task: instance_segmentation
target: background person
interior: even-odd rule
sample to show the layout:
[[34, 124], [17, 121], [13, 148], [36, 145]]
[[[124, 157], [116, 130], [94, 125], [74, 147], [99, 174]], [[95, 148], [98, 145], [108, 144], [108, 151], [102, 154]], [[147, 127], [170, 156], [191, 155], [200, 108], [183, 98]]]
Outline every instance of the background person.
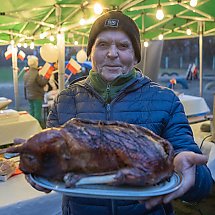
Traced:
[[27, 100], [28, 100], [30, 108], [30, 114], [34, 117], [41, 123], [42, 123], [42, 106], [44, 98], [44, 92], [45, 94], [44, 87], [48, 82], [49, 80], [44, 77], [41, 75], [39, 75], [38, 66], [38, 59], [36, 56], [30, 55], [28, 57], [28, 62], [29, 70], [25, 73], [23, 77], [24, 81], [25, 95]]
[[[119, 11], [112, 11], [103, 15], [95, 21], [90, 32], [87, 51], [87, 55], [91, 57], [92, 63], [92, 69], [87, 78], [81, 78], [73, 82], [68, 88], [64, 90], [57, 96], [49, 114], [47, 122], [47, 127], [56, 127], [60, 126], [72, 118], [79, 118], [97, 120], [117, 120], [146, 127], [158, 135], [166, 139], [173, 145], [175, 152], [174, 164], [175, 170], [183, 175], [183, 182], [181, 187], [176, 191], [170, 194], [156, 197], [150, 199], [142, 202], [130, 200], [115, 200], [115, 204], [118, 215], [138, 215], [142, 214], [153, 215], [174, 215], [173, 209], [170, 203], [175, 198], [180, 198], [186, 201], [198, 201], [207, 196], [211, 189], [213, 183], [209, 169], [206, 166], [207, 158], [203, 155], [194, 141], [190, 127], [182, 105], [179, 99], [170, 89], [159, 86], [133, 67], [141, 60], [141, 50], [139, 30], [133, 20]], [[107, 199], [102, 199], [74, 197], [64, 195], [62, 206], [63, 215], [69, 214], [74, 215], [96, 214], [111, 215], [111, 201]], [[42, 188], [35, 184], [26, 177], [26, 178], [36, 189], [48, 192], [48, 190]]]
[[58, 93], [58, 70], [59, 72], [58, 67], [58, 62], [56, 62], [53, 64], [54, 70], [51, 75], [49, 79], [49, 80], [48, 84], [44, 87], [45, 93], [44, 98], [44, 102], [47, 104], [52, 104], [53, 102], [53, 100]]
[[56, 62], [53, 64], [54, 70], [51, 75], [49, 79], [49, 81], [47, 85], [46, 86], [47, 89], [44, 90], [47, 92], [52, 91], [56, 91], [58, 88], [58, 63]]

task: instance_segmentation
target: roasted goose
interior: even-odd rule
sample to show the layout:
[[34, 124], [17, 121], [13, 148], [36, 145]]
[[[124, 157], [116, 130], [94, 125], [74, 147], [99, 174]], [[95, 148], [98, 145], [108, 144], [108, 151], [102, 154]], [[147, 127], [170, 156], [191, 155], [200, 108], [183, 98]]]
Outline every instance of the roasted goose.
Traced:
[[64, 180], [67, 187], [74, 186], [77, 181], [81, 178], [91, 175], [112, 173], [116, 174], [113, 184], [118, 185], [125, 184], [129, 185], [142, 186], [152, 185], [162, 181], [170, 177], [173, 172], [173, 148], [169, 142], [143, 127], [116, 121], [112, 122], [104, 121], [97, 121], [77, 119], [72, 119], [59, 128], [52, 128], [46, 129], [30, 138], [22, 144], [2, 150], [0, 153], [10, 152], [11, 153], [20, 153], [20, 169], [26, 174], [30, 173], [39, 176], [54, 180]]

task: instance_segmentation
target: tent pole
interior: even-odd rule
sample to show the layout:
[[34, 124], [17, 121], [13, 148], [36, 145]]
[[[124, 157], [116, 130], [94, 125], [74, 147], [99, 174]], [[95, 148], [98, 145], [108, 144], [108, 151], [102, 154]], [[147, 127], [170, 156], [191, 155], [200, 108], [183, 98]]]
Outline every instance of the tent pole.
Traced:
[[19, 106], [18, 93], [19, 95], [18, 90], [18, 74], [17, 59], [17, 47], [14, 45], [12, 45], [12, 61], [13, 77], [14, 93], [15, 104], [15, 108], [17, 111]]
[[56, 19], [58, 30], [57, 39], [58, 57], [58, 81], [59, 91], [61, 92], [65, 87], [65, 52], [65, 33], [60, 30], [61, 28], [60, 21], [61, 23], [61, 7], [57, 4], [55, 4], [55, 11]]
[[58, 75], [59, 89], [60, 93], [65, 87], [65, 78], [64, 80], [65, 72], [65, 37], [64, 32], [60, 32], [57, 36], [57, 40], [58, 54], [58, 68], [59, 70]]
[[147, 73], [146, 72], [146, 67], [147, 53], [147, 48], [146, 46], [145, 48], [143, 44], [144, 50], [144, 54], [143, 65], [143, 74]]
[[202, 60], [203, 60], [202, 58], [203, 54], [202, 56], [203, 48], [203, 22], [199, 22], [199, 81], [200, 95], [202, 98], [203, 94], [203, 70], [202, 72], [203, 67]]

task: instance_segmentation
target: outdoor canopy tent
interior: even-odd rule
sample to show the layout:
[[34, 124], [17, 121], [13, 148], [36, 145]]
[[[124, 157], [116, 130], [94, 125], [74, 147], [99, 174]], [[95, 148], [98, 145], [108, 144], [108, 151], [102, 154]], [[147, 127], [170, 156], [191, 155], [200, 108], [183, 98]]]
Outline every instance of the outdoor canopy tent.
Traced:
[[[9, 0], [1, 2], [0, 13], [0, 45], [7, 45], [13, 40], [16, 44], [25, 42], [29, 44], [32, 42], [39, 46], [45, 43], [49, 43], [49, 35], [57, 36], [57, 39], [52, 43], [56, 43], [59, 49], [59, 53], [60, 89], [63, 89], [64, 85], [63, 75], [64, 71], [65, 46], [69, 46], [74, 45], [74, 41], [78, 41], [81, 46], [86, 45], [90, 27], [96, 17], [93, 11], [93, 6], [96, 1], [74, 0], [34, 0], [30, 1], [24, 0]], [[97, 2], [101, 3], [104, 9], [104, 12], [112, 9], [116, 10], [120, 10], [131, 17], [137, 24], [140, 30], [142, 41], [158, 40], [158, 35], [162, 34], [165, 39], [171, 39], [199, 37], [199, 49], [200, 91], [200, 96], [202, 93], [202, 36], [210, 36], [215, 34], [215, 12], [214, 8], [215, 4], [214, 0], [199, 0], [196, 7], [190, 6], [190, 0], [126, 0], [98, 0]], [[14, 84], [17, 85], [17, 61], [15, 52], [14, 51], [12, 60], [13, 64]], [[155, 16], [158, 5], [162, 7], [165, 17], [161, 20], [157, 20]], [[185, 31], [190, 27], [192, 34], [188, 36]], [[81, 18], [85, 18], [85, 22], [80, 24]], [[46, 36], [41, 40], [40, 35], [42, 33]], [[15, 91], [15, 99], [17, 93]]]
[[[0, 14], [0, 44], [7, 44], [11, 41], [12, 37], [16, 42], [25, 40], [29, 44], [33, 39], [37, 46], [50, 41], [46, 39], [40, 39], [40, 33], [47, 32], [48, 35], [52, 34], [55, 35], [61, 31], [65, 33], [65, 45], [71, 45], [76, 40], [82, 43], [82, 37], [84, 37], [84, 43], [86, 44], [90, 26], [96, 17], [93, 11], [93, 4], [97, 1], [75, 0], [34, 0], [30, 1], [24, 0], [9, 0], [5, 1], [1, 1]], [[139, 27], [141, 32], [141, 40], [153, 40], [157, 39], [159, 34], [163, 34], [165, 39], [169, 39], [195, 37], [199, 35], [199, 23], [202, 22], [204, 29], [204, 36], [215, 35], [215, 2], [212, 0], [198, 0], [198, 3], [196, 7], [190, 7], [190, 0], [126, 0], [98, 0], [103, 6], [105, 11], [112, 9], [116, 9], [121, 10], [135, 20]], [[165, 16], [161, 21], [157, 20], [155, 16], [159, 1]], [[189, 26], [193, 34], [187, 37], [186, 30]], [[80, 18], [84, 18], [86, 22], [83, 24], [79, 24]]]

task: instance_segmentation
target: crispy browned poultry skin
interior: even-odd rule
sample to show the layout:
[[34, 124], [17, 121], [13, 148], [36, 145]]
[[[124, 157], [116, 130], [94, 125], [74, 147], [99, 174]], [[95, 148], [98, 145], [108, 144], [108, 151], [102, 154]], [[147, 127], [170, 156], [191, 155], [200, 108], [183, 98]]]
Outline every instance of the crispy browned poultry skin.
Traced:
[[[170, 143], [147, 129], [142, 127], [121, 122], [114, 121], [114, 122], [95, 121], [89, 120], [73, 119], [61, 126], [63, 127], [46, 129], [30, 138], [25, 143], [20, 146], [8, 148], [7, 152], [20, 152], [20, 169], [25, 173], [30, 173], [53, 180], [61, 180], [65, 179], [67, 186], [72, 186], [82, 177], [93, 174], [100, 174], [112, 172], [116, 173], [114, 184], [125, 184], [139, 186], [143, 186], [155, 184], [169, 178], [173, 172], [173, 149]], [[64, 177], [67, 173], [72, 173], [68, 176]]]

